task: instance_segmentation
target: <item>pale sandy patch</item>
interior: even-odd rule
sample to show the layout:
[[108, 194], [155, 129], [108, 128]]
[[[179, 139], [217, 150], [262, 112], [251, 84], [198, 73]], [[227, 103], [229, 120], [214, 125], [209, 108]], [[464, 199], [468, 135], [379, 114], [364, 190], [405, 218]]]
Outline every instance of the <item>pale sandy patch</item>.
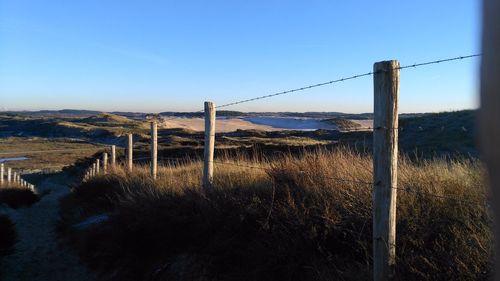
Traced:
[[[232, 118], [228, 119], [216, 119], [216, 132], [230, 132], [238, 130], [236, 129], [249, 130], [274, 131], [283, 130], [283, 128], [275, 128], [270, 126], [257, 124], [237, 118]], [[168, 120], [161, 122], [160, 125], [161, 128], [183, 128], [198, 131], [204, 131], [204, 125], [205, 127], [204, 119], [200, 118], [177, 118], [173, 119], [167, 118]]]
[[373, 120], [354, 120], [350, 119], [352, 120], [348, 120], [359, 124], [363, 127], [362, 128], [366, 129], [374, 127], [373, 126]]

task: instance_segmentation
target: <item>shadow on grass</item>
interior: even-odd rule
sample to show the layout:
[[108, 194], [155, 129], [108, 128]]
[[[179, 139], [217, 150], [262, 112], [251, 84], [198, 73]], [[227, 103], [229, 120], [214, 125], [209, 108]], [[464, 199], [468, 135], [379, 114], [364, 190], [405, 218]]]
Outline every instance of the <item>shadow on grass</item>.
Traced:
[[5, 188], [0, 188], [0, 204], [5, 204], [11, 208], [29, 207], [40, 200], [40, 196], [35, 193], [31, 190], [26, 188], [12, 187]]
[[11, 254], [14, 252], [14, 248], [16, 241], [16, 233], [14, 224], [12, 223], [8, 217], [4, 215], [0, 215], [0, 258], [7, 255]]

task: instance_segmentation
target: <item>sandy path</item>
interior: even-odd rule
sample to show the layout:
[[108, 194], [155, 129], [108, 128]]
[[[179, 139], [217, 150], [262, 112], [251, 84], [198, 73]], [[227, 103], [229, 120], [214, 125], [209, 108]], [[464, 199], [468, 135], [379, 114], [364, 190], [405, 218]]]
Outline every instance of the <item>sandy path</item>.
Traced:
[[3, 213], [7, 213], [12, 220], [16, 225], [16, 229], [18, 233], [18, 240], [15, 253], [4, 258], [0, 266], [0, 280], [7, 281], [60, 281], [76, 281], [97, 280], [97, 278], [84, 267], [80, 262], [77, 256], [69, 251], [66, 246], [61, 244], [55, 232], [55, 225], [58, 219], [59, 198], [63, 196], [69, 192], [69, 188], [55, 182], [54, 178], [49, 178], [38, 187], [40, 192], [50, 191], [50, 193], [44, 196], [41, 201], [28, 208], [23, 208], [15, 210], [6, 208], [0, 210]]

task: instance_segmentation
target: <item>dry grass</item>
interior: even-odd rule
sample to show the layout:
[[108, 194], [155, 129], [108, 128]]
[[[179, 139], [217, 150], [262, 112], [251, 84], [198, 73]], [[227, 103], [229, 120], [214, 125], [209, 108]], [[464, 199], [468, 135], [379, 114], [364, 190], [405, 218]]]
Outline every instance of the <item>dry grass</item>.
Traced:
[[[76, 187], [73, 193], [62, 201], [62, 228], [87, 262], [110, 280], [365, 280], [371, 278], [371, 186], [361, 182], [370, 182], [372, 177], [371, 158], [343, 149], [332, 152], [320, 151], [296, 157], [288, 155], [270, 161], [239, 158], [217, 160], [238, 165], [215, 163], [214, 191], [205, 193], [200, 189], [201, 163], [193, 161], [161, 168], [158, 181], [152, 181], [147, 167], [136, 167], [132, 174], [118, 167], [112, 174], [99, 176]], [[482, 178], [483, 170], [479, 162], [437, 159], [416, 163], [403, 159], [399, 165], [399, 187], [413, 191], [398, 191], [397, 253], [398, 257], [397, 275], [400, 280], [467, 280], [486, 279], [490, 273], [491, 253], [493, 241], [490, 214], [485, 205], [486, 191]], [[70, 227], [92, 214], [111, 213], [110, 220], [100, 225], [81, 230]], [[462, 199], [458, 200], [430, 196], [426, 193]]]
[[[30, 159], [19, 161], [10, 161], [6, 162], [5, 166], [15, 169], [30, 170], [57, 170], [72, 164], [80, 158], [91, 156], [101, 149], [102, 151], [102, 146], [82, 142], [72, 141], [65, 139], [28, 138], [16, 137], [0, 138], [0, 152], [15, 152], [11, 154], [0, 155], [0, 158], [21, 157], [26, 157]], [[30, 153], [30, 151], [65, 150], [74, 150], [70, 151], [53, 153]]]

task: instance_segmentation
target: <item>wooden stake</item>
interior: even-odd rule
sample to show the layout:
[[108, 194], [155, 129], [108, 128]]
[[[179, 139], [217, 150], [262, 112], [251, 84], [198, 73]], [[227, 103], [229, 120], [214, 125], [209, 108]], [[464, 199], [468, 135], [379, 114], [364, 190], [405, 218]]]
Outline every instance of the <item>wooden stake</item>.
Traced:
[[116, 160], [116, 147], [117, 146], [113, 145], [111, 147], [111, 166], [113, 170], [115, 168]]
[[151, 171], [151, 175], [154, 180], [157, 178], [157, 144], [158, 140], [157, 133], [157, 124], [156, 120], [151, 122], [151, 148], [150, 146], [151, 152], [151, 162], [150, 167]]
[[0, 185], [3, 185], [4, 183], [4, 163], [1, 163], [0, 166]]
[[500, 85], [500, 48], [500, 1], [490, 0], [484, 0], [482, 5], [483, 7], [482, 57], [480, 74], [481, 82], [481, 103], [479, 113], [480, 141], [481, 157], [486, 164], [488, 179], [492, 196], [492, 201], [490, 205], [493, 210], [496, 223], [494, 223], [496, 240], [495, 245], [495, 266], [495, 272], [494, 280], [500, 281], [500, 252], [500, 155], [500, 128], [497, 121], [500, 120], [500, 97], [499, 93]]
[[103, 153], [103, 161], [102, 159], [103, 163], [103, 173], [106, 174], [108, 169], [108, 155], [107, 153]]
[[7, 173], [7, 182], [10, 183], [11, 183], [12, 179], [12, 168], [8, 168]]
[[128, 170], [131, 171], [132, 171], [133, 167], [133, 136], [132, 134], [128, 134], [128, 145], [127, 152]]
[[398, 108], [399, 86], [399, 61], [383, 61], [374, 64], [374, 117], [373, 150], [374, 187], [373, 202], [373, 259], [374, 281], [394, 279], [396, 257], [395, 253], [396, 231], [397, 168], [398, 152]]
[[216, 112], [214, 103], [210, 102], [205, 102], [204, 106], [205, 114], [205, 134], [204, 157], [203, 185], [205, 190], [208, 190], [212, 188], [213, 178], [213, 164], [215, 141], [215, 124]]
[[96, 159], [96, 174], [99, 174], [100, 172], [100, 159]]
[[92, 177], [95, 177], [97, 174], [97, 166], [95, 162], [92, 164]]

